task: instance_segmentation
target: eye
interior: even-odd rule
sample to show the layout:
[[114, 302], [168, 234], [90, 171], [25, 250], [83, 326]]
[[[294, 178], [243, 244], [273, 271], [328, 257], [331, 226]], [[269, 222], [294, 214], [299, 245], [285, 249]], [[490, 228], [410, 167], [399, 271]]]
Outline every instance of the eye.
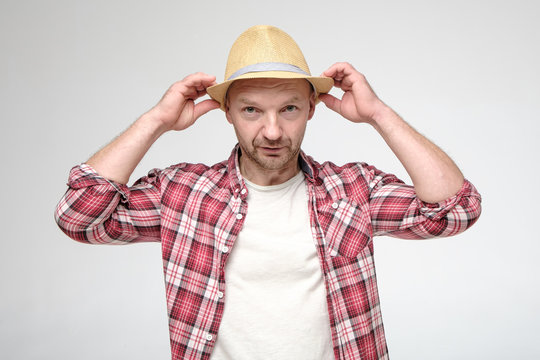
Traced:
[[250, 106], [249, 106], [247, 107], [246, 107], [242, 110], [245, 110], [243, 111], [249, 114], [251, 114], [255, 113], [256, 109], [254, 107]]
[[292, 112], [296, 110], [297, 110], [297, 106], [293, 105], [289, 105], [285, 107], [285, 111], [288, 112]]

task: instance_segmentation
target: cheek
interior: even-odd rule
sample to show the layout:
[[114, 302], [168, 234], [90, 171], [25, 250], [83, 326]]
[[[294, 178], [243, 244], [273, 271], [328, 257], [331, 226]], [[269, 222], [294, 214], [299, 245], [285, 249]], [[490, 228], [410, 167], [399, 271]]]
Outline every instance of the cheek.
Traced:
[[258, 136], [260, 132], [256, 129], [259, 129], [253, 124], [244, 122], [240, 125], [239, 123], [234, 124], [235, 131], [236, 133], [238, 138], [248, 142], [250, 142]]
[[296, 135], [301, 134], [305, 131], [307, 124], [307, 120], [303, 119], [297, 119], [297, 121], [291, 122], [289, 128], [288, 126], [288, 131], [292, 136], [292, 134]]

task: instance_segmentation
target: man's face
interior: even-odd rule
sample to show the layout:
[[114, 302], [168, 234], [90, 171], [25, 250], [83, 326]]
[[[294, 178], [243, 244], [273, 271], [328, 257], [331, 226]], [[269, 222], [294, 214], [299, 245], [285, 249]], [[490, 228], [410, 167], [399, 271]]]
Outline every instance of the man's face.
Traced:
[[310, 83], [303, 79], [248, 79], [235, 81], [228, 90], [226, 118], [233, 125], [242, 151], [241, 163], [244, 171], [285, 171], [292, 168], [296, 169], [298, 156], [308, 120], [313, 116], [315, 105], [315, 96], [312, 91]]

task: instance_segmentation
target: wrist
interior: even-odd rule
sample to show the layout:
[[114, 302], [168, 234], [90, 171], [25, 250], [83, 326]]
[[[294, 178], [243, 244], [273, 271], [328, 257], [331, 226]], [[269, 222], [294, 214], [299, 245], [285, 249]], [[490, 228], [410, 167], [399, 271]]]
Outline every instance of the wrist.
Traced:
[[396, 116], [396, 113], [390, 108], [383, 103], [379, 107], [372, 112], [372, 114], [366, 122], [374, 128], [378, 132], [382, 135], [382, 132], [390, 126], [391, 128], [392, 118]]
[[381, 102], [380, 106], [374, 111], [371, 120], [372, 125], [376, 126], [381, 126], [386, 122], [397, 115], [392, 109], [385, 104]]
[[142, 129], [143, 129], [145, 133], [149, 135], [154, 141], [166, 132], [170, 130], [167, 126], [161, 119], [159, 115], [155, 114], [154, 108], [148, 112], [142, 115], [134, 124]]

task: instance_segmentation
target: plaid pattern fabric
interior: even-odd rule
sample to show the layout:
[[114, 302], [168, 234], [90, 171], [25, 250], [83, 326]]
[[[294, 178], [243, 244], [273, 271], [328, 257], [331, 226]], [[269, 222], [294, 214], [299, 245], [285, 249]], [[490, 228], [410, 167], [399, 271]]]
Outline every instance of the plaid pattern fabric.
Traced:
[[[56, 219], [61, 229], [74, 240], [94, 244], [124, 244], [145, 241], [161, 241], [172, 354], [172, 359], [209, 359], [215, 342], [227, 297], [225, 283], [225, 264], [248, 212], [247, 189], [239, 172], [237, 147], [228, 160], [210, 167], [200, 164], [179, 164], [164, 170], [153, 170], [131, 187], [111, 182], [101, 177], [90, 167], [84, 164], [73, 168], [70, 174], [68, 190], [57, 206]], [[388, 359], [377, 287], [373, 253], [373, 235], [385, 235], [414, 239], [454, 235], [465, 230], [474, 223], [480, 214], [480, 196], [472, 184], [466, 180], [458, 194], [439, 204], [426, 204], [416, 198], [413, 187], [405, 185], [398, 179], [363, 163], [354, 163], [338, 166], [331, 163], [320, 164], [302, 153], [300, 162], [307, 179], [311, 227], [325, 280], [335, 359]]]

